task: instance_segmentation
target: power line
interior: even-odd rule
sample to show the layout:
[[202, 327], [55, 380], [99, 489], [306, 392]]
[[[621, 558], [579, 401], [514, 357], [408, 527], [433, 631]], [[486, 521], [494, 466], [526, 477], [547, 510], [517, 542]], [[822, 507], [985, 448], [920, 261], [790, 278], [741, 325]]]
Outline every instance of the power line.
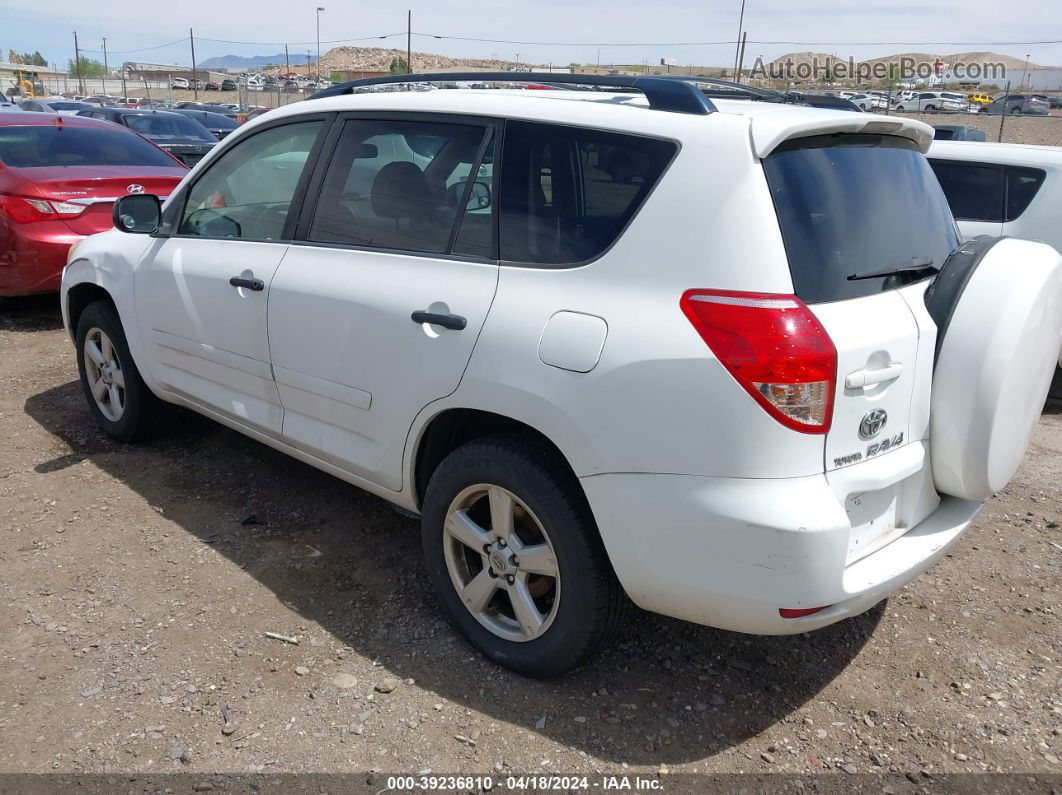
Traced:
[[[406, 30], [393, 33], [320, 41], [329, 45], [386, 39], [409, 35], [439, 40], [530, 46], [573, 47], [609, 47], [613, 48], [636, 47], [688, 47], [733, 46], [739, 44], [739, 40], [683, 41], [641, 41], [637, 42], [595, 41], [556, 41], [520, 40], [413, 32]], [[784, 46], [944, 46], [967, 47], [1008, 46], [1041, 46], [1062, 44], [1061, 40], [1008, 41], [808, 41], [786, 40], [748, 40], [748, 44]], [[296, 42], [231, 40], [202, 37], [196, 37], [203, 41], [214, 43], [244, 46], [308, 46], [316, 44], [316, 40]], [[188, 37], [184, 37], [166, 43], [128, 50], [107, 49], [110, 54], [123, 55], [151, 51], [184, 44]], [[83, 49], [87, 52], [103, 52], [99, 50]]]
[[[235, 45], [252, 46], [271, 46], [282, 47], [286, 45], [291, 46], [307, 46], [316, 44], [316, 40], [307, 42], [260, 42], [216, 39], [204, 37], [195, 37], [200, 41]], [[361, 41], [380, 40], [406, 35], [406, 30], [401, 32], [379, 35], [330, 40], [322, 40], [320, 44], [338, 44]], [[131, 50], [116, 50], [108, 48], [109, 54], [130, 54], [160, 49], [178, 45], [184, 45], [188, 39], [186, 35], [180, 39], [163, 44]], [[103, 52], [100, 50], [82, 49], [87, 52]]]
[[[449, 40], [534, 46], [607, 47], [667, 47], [736, 45], [740, 40], [657, 42], [607, 42], [533, 41], [467, 37], [420, 33], [413, 32], [413, 35], [443, 40]], [[1062, 44], [1062, 40], [1024, 41], [976, 42], [936, 41], [802, 41], [780, 40], [748, 40], [747, 43], [764, 45], [815, 46], [926, 46], [933, 45], [956, 46], [989, 46], [1052, 45]]]

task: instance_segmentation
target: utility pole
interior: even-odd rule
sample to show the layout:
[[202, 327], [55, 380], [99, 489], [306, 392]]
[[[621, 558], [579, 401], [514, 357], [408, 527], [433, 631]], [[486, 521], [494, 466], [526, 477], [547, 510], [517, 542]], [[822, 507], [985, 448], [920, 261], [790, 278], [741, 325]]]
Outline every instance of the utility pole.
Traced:
[[326, 9], [324, 7], [318, 6], [316, 9], [317, 37], [317, 59], [316, 68], [317, 82], [320, 83], [320, 62], [321, 58], [320, 43], [320, 12]]
[[192, 68], [192, 78], [191, 83], [193, 89], [194, 99], [198, 100], [198, 92], [196, 72], [196, 62], [194, 46], [194, 36], [191, 26], [189, 29], [189, 35], [191, 48]]
[[102, 37], [102, 47], [105, 69], [102, 86], [104, 95], [107, 95], [106, 79], [109, 69], [106, 44], [107, 40], [107, 37]]
[[[407, 52], [406, 73], [409, 74], [413, 73], [411, 57], [411, 10], [407, 10]], [[408, 86], [408, 88], [412, 88], [412, 86]]]
[[743, 32], [742, 36], [739, 53], [737, 69], [735, 77], [735, 81], [739, 83], [741, 82], [741, 76], [745, 51], [747, 36], [747, 32]]
[[736, 44], [734, 73], [735, 77], [739, 77], [740, 66], [739, 61], [741, 53], [741, 44], [743, 24], [743, 19], [745, 8], [745, 0], [742, 0], [739, 17], [739, 24]]
[[85, 93], [85, 89], [82, 77], [81, 70], [80, 53], [79, 49], [77, 32], [74, 30], [75, 58], [75, 70], [78, 83], [78, 90], [83, 96]]

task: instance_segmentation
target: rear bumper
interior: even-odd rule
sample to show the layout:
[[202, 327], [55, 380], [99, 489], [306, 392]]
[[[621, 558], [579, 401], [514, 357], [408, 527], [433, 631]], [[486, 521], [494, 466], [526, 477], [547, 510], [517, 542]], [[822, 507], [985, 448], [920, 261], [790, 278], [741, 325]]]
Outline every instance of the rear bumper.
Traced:
[[0, 296], [15, 296], [58, 291], [62, 273], [70, 247], [84, 236], [72, 232], [62, 221], [43, 221], [19, 226], [8, 225], [2, 235], [3, 244], [0, 248]]
[[[672, 475], [618, 474], [593, 476], [581, 479], [616, 573], [631, 599], [644, 609], [698, 623], [741, 632], [772, 635], [803, 633], [863, 612], [922, 573], [942, 557], [972, 521], [982, 504], [946, 497], [920, 521], [895, 540], [861, 558], [850, 554], [851, 525], [843, 502], [825, 474], [785, 480], [717, 478]], [[802, 618], [782, 619], [778, 608], [808, 608], [826, 605], [828, 609]]]

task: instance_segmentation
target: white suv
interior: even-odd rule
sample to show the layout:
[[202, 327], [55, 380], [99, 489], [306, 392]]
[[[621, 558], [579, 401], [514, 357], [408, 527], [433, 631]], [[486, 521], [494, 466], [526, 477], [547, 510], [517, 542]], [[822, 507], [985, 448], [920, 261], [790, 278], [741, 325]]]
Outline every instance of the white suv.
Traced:
[[[954, 221], [925, 157], [933, 130], [917, 121], [735, 99], [715, 100], [681, 79], [528, 75], [555, 89], [357, 93], [362, 81], [264, 115], [230, 136], [195, 167], [161, 209], [151, 195], [125, 196], [115, 204], [116, 229], [78, 243], [64, 272], [61, 299], [89, 408], [105, 432], [136, 441], [164, 428], [169, 403], [188, 407], [420, 515], [425, 559], [443, 608], [474, 645], [495, 661], [531, 676], [559, 675], [607, 640], [628, 604], [725, 629], [768, 634], [802, 633], [865, 611], [938, 560], [1017, 467], [1042, 405], [1062, 336], [1062, 260], [1050, 246], [1015, 240], [961, 250]], [[559, 83], [594, 82], [596, 91], [565, 91]]]
[[[954, 141], [934, 141], [927, 156], [940, 182], [964, 239], [984, 235], [994, 237], [1007, 236], [1042, 241], [1062, 251], [1062, 226], [1059, 222], [1059, 209], [1062, 205], [1062, 147], [984, 142]], [[1062, 351], [1058, 363], [1062, 368]]]

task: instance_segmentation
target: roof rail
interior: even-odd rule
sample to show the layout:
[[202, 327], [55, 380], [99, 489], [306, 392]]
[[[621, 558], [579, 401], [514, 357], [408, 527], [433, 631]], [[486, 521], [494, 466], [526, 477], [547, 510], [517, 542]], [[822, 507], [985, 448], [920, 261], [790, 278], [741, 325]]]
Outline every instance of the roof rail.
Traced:
[[655, 76], [618, 75], [560, 74], [525, 72], [448, 72], [395, 75], [348, 81], [316, 93], [309, 98], [314, 99], [355, 93], [358, 88], [392, 84], [471, 82], [498, 82], [544, 84], [559, 88], [570, 86], [590, 86], [613, 91], [632, 90], [644, 93], [651, 109], [704, 116], [717, 110], [707, 95], [690, 82], [665, 79]]

